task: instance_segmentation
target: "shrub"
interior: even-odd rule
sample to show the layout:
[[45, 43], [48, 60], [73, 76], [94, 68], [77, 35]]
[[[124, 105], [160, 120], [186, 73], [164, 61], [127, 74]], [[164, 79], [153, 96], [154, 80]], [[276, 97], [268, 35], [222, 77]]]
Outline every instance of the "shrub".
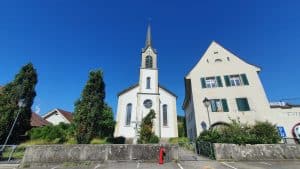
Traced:
[[256, 136], [255, 138], [255, 142], [258, 144], [267, 144], [278, 143], [281, 139], [276, 128], [276, 125], [271, 124], [271, 123], [267, 121], [265, 122], [256, 122], [255, 124], [249, 132]]
[[49, 143], [51, 142], [56, 144], [59, 143], [63, 143], [70, 139], [70, 138], [74, 137], [74, 129], [73, 125], [69, 124], [61, 123], [58, 125], [49, 125], [37, 128], [34, 128], [30, 130], [28, 134], [29, 134], [31, 140], [42, 140]]
[[203, 131], [197, 139], [199, 141], [204, 141], [214, 143], [223, 143], [244, 144], [274, 144], [279, 142], [280, 138], [277, 131], [276, 126], [268, 122], [257, 122], [252, 126], [250, 126], [246, 124], [241, 124], [239, 121], [233, 120], [232, 121], [228, 126], [223, 128], [219, 130], [207, 130]]

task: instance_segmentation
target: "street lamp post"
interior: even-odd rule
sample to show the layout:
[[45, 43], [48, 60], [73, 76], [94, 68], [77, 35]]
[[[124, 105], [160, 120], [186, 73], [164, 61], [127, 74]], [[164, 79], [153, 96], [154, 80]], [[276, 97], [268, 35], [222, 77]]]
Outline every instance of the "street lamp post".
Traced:
[[19, 115], [21, 111], [21, 108], [24, 108], [26, 105], [24, 101], [24, 99], [20, 99], [18, 102], [18, 107], [19, 109], [17, 115], [14, 120], [13, 124], [5, 141], [0, 151], [0, 155], [2, 153], [12, 133], [14, 127], [17, 121]]
[[207, 110], [208, 118], [209, 125], [208, 130], [210, 128], [211, 124], [210, 116], [208, 107], [210, 106], [210, 100], [209, 99], [205, 97], [203, 101], [203, 103]]

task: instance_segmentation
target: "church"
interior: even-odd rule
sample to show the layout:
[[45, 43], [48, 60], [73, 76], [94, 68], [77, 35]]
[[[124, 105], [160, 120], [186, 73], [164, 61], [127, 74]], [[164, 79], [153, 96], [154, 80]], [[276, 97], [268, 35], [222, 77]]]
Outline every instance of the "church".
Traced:
[[126, 138], [127, 142], [131, 142], [135, 143], [139, 137], [139, 133], [140, 125], [142, 120], [150, 111], [152, 108], [155, 112], [156, 116], [153, 122], [153, 130], [157, 136], [161, 139], [165, 139], [174, 137], [178, 137], [177, 119], [176, 102], [177, 96], [173, 93], [164, 87], [160, 85], [158, 79], [157, 56], [157, 52], [152, 46], [151, 28], [148, 24], [145, 46], [142, 50], [141, 55], [141, 63], [139, 81], [138, 83], [125, 89], [118, 94], [118, 100], [116, 121], [116, 125], [115, 129], [114, 136], [117, 137], [121, 136]]

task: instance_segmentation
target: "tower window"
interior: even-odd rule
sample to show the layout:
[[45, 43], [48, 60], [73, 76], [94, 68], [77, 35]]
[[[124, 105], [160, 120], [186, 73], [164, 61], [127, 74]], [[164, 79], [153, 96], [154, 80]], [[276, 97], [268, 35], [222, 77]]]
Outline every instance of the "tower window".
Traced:
[[153, 66], [153, 61], [151, 56], [149, 55], [147, 56], [146, 57], [145, 64], [146, 62], [145, 66], [146, 64], [146, 68], [152, 68]]
[[150, 89], [151, 87], [150, 88], [151, 78], [149, 77], [147, 77], [146, 84], [146, 89]]
[[167, 126], [168, 124], [168, 118], [167, 107], [168, 107], [165, 103], [163, 106], [163, 126]]
[[125, 124], [128, 125], [130, 125], [131, 119], [132, 105], [130, 102], [128, 105], [127, 103], [126, 112], [126, 120]]

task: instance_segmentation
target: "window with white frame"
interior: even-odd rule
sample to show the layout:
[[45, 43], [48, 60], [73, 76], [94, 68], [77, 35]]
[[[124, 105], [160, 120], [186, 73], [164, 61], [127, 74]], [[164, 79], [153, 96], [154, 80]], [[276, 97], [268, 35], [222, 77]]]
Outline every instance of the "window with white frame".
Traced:
[[209, 77], [205, 79], [206, 87], [209, 88], [213, 88], [217, 87], [217, 82], [215, 77]]
[[237, 74], [233, 75], [225, 75], [224, 77], [225, 83], [227, 87], [234, 86], [245, 86], [249, 85], [249, 82], [246, 74]]
[[210, 100], [211, 110], [213, 112], [227, 112], [229, 111], [227, 101], [226, 99], [212, 99]]
[[214, 76], [210, 77], [201, 77], [201, 84], [202, 88], [210, 88], [223, 87], [222, 81], [220, 76]]
[[229, 76], [230, 80], [230, 85], [233, 86], [241, 86], [242, 84], [241, 79], [239, 75], [231, 75]]

